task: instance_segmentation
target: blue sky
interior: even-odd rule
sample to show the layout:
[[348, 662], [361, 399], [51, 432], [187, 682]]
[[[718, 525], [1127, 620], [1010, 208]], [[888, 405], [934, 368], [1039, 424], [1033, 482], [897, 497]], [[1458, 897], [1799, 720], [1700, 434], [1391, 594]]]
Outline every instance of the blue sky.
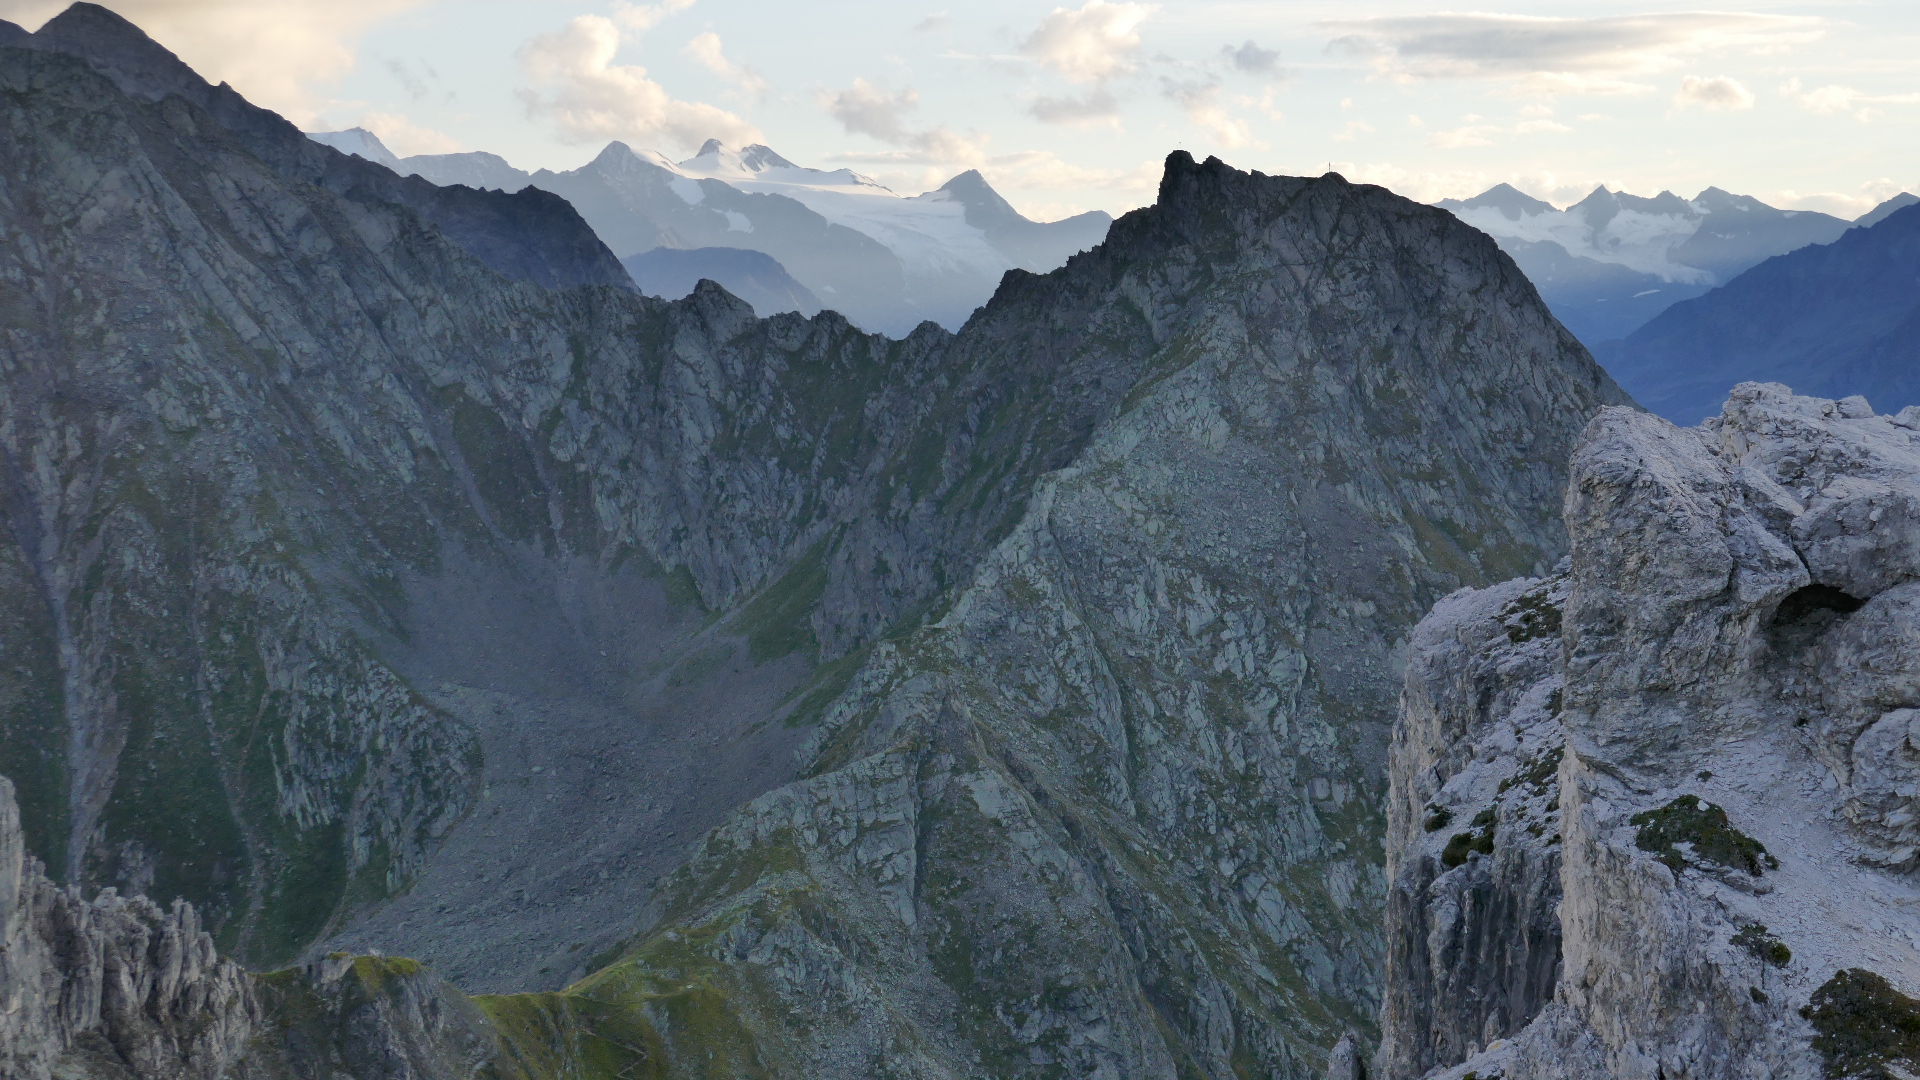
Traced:
[[[979, 168], [1017, 207], [1043, 218], [1095, 207], [1117, 212], [1150, 201], [1161, 158], [1175, 147], [1264, 171], [1317, 174], [1329, 168], [1424, 199], [1469, 195], [1502, 180], [1564, 206], [1600, 183], [1642, 194], [1719, 186], [1786, 206], [1855, 215], [1891, 193], [1920, 185], [1920, 4], [1800, 2], [1701, 13], [1694, 5], [1511, 3], [1436, 13], [1430, 6], [1377, 0], [1295, 3], [844, 2], [804, 4], [747, 0], [126, 0], [113, 6], [201, 70], [309, 128], [372, 127], [401, 154], [489, 149], [523, 168], [573, 168], [614, 138], [681, 158], [706, 137], [765, 142], [802, 165], [853, 167], [907, 193], [927, 189], [966, 168]], [[34, 27], [64, 5], [37, 0], [0, 0], [0, 16]]]

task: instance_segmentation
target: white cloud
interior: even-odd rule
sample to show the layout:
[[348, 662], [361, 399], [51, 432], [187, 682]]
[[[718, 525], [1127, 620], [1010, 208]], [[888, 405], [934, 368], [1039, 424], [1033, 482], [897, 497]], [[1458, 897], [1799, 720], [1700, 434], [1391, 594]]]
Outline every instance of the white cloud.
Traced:
[[[270, 4], [250, 0], [112, 0], [112, 9], [138, 26], [213, 83], [226, 81], [251, 101], [279, 112], [300, 126], [314, 126], [329, 101], [322, 88], [344, 77], [354, 68], [357, 38], [365, 29], [389, 17], [422, 5], [426, 0], [288, 0]], [[0, 18], [34, 28], [69, 5], [68, 0], [0, 0]]]
[[977, 164], [985, 159], [985, 138], [966, 138], [941, 125], [924, 130], [911, 128], [903, 115], [918, 108], [918, 93], [910, 87], [890, 93], [857, 77], [849, 89], [820, 93], [819, 102], [850, 134], [864, 134], [898, 148], [894, 151], [852, 156], [842, 155], [840, 159], [896, 164]]
[[1140, 45], [1139, 26], [1158, 9], [1157, 5], [1134, 3], [1113, 4], [1090, 0], [1081, 9], [1055, 8], [1020, 45], [1020, 53], [1076, 83], [1097, 83], [1135, 71]]
[[1821, 114], [1851, 112], [1860, 122], [1868, 122], [1879, 114], [1869, 105], [1903, 105], [1920, 103], [1920, 93], [1893, 95], [1872, 95], [1847, 86], [1829, 85], [1810, 90], [1805, 89], [1797, 77], [1780, 86], [1780, 93], [1810, 111]]
[[821, 94], [821, 104], [850, 134], [865, 134], [885, 142], [896, 143], [909, 138], [902, 114], [918, 107], [918, 93], [910, 87], [893, 94], [880, 89], [857, 77], [849, 89]]
[[946, 11], [929, 14], [920, 20], [913, 28], [915, 32], [932, 32], [943, 31], [949, 28], [951, 24], [951, 19]]
[[1675, 107], [1698, 106], [1710, 111], [1739, 111], [1753, 108], [1756, 96], [1737, 80], [1723, 76], [1717, 77], [1687, 76], [1682, 81], [1674, 98]]
[[1441, 149], [1456, 149], [1494, 145], [1497, 140], [1512, 136], [1545, 133], [1563, 133], [1573, 131], [1571, 127], [1545, 117], [1523, 119], [1510, 126], [1480, 123], [1478, 117], [1469, 117], [1466, 124], [1458, 128], [1435, 132], [1427, 138], [1427, 145]]
[[1223, 147], [1236, 148], [1245, 146], [1252, 142], [1251, 130], [1247, 122], [1231, 115], [1221, 102], [1220, 86], [1216, 83], [1204, 84], [1180, 83], [1169, 81], [1164, 84], [1166, 95], [1181, 105], [1193, 125], [1209, 135]]
[[523, 47], [519, 58], [535, 86], [520, 92], [531, 113], [551, 119], [561, 140], [577, 143], [619, 139], [647, 145], [661, 142], [693, 148], [712, 137], [734, 146], [762, 140], [759, 129], [733, 113], [708, 104], [675, 99], [640, 66], [613, 63], [625, 37], [622, 27], [635, 34], [688, 3], [680, 2], [647, 7], [621, 6], [612, 18], [591, 15], [575, 17], [560, 31], [535, 37]]
[[664, 0], [656, 4], [635, 4], [625, 0], [617, 0], [612, 6], [612, 18], [619, 26], [633, 34], [643, 34], [667, 17], [690, 8], [696, 0]]
[[1119, 106], [1117, 98], [1106, 88], [1096, 88], [1083, 96], [1039, 97], [1029, 106], [1029, 114], [1044, 122], [1066, 124], [1081, 127], [1119, 127]]
[[682, 52], [737, 87], [741, 91], [756, 98], [764, 98], [770, 89], [766, 81], [755, 69], [734, 63], [725, 57], [721, 40], [715, 32], [705, 32], [690, 40]]
[[1904, 185], [1885, 177], [1862, 183], [1854, 193], [1832, 192], [1800, 193], [1790, 189], [1777, 192], [1767, 201], [1785, 209], [1818, 211], [1851, 220], [1873, 209], [1881, 203], [1903, 192], [1920, 191], [1920, 184]]
[[412, 123], [405, 115], [383, 112], [362, 114], [359, 125], [373, 132], [396, 156], [405, 157], [422, 154], [444, 154], [461, 152], [466, 149], [460, 141], [442, 132]]
[[1363, 121], [1355, 120], [1347, 123], [1342, 131], [1335, 133], [1332, 137], [1333, 141], [1351, 142], [1360, 134], [1369, 134], [1374, 133], [1376, 129], [1371, 125]]
[[1403, 81], [1449, 78], [1519, 81], [1529, 93], [1642, 93], [1652, 88], [1626, 78], [1672, 69], [1694, 55], [1731, 49], [1776, 51], [1821, 37], [1824, 24], [1818, 18], [1738, 12], [1683, 12], [1588, 18], [1565, 18], [1476, 13], [1381, 17], [1327, 22], [1320, 25], [1341, 35], [1328, 46], [1334, 51], [1368, 58], [1377, 72]]

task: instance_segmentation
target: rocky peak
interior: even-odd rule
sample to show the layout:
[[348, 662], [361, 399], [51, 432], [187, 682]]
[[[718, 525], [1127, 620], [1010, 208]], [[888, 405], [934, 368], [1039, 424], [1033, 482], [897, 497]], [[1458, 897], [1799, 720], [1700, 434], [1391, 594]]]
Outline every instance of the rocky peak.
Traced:
[[133, 24], [99, 5], [76, 3], [18, 44], [41, 52], [76, 57], [135, 100], [156, 101], [175, 95], [193, 103], [209, 120], [227, 130], [250, 154], [289, 178], [322, 186], [356, 200], [403, 205], [500, 274], [550, 287], [603, 283], [631, 289], [632, 281], [613, 255], [566, 201], [536, 188], [510, 193], [439, 187], [419, 178], [398, 176], [392, 169], [315, 142], [274, 112], [252, 105], [225, 84], [214, 87]]
[[[1920, 408], [1878, 416], [1864, 399], [1802, 398], [1779, 384], [1742, 384], [1716, 418], [1689, 430], [1629, 409], [1602, 410], [1575, 450], [1566, 504], [1571, 560], [1558, 576], [1448, 598], [1417, 630], [1394, 754], [1390, 864], [1395, 872], [1384, 1062], [1388, 1076], [1608, 1077], [1645, 1075], [1818, 1077], [1920, 1063], [1896, 1033], [1920, 984], [1920, 945], [1907, 932], [1919, 860], [1920, 672]], [[1538, 977], [1562, 968], [1549, 999]], [[1451, 979], [1453, 994], [1423, 993]]]

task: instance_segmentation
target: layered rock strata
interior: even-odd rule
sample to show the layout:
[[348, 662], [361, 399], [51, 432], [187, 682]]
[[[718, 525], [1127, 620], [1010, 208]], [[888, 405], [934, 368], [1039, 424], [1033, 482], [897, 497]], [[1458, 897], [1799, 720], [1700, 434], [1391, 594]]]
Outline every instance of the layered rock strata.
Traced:
[[[1866, 401], [1800, 398], [1778, 384], [1742, 384], [1719, 416], [1691, 430], [1627, 409], [1603, 410], [1575, 451], [1565, 511], [1573, 550], [1564, 575], [1451, 597], [1418, 630], [1393, 760], [1395, 885], [1383, 1058], [1389, 1077], [1719, 1078], [1903, 1075], [1920, 1067], [1920, 1046], [1910, 1045], [1920, 981], [1920, 938], [1913, 929], [1920, 759], [1908, 732], [1920, 700], [1914, 507], [1920, 506], [1920, 409], [1877, 417]], [[1421, 994], [1444, 973], [1480, 1002], [1524, 984], [1526, 1009], [1457, 1008]], [[1444, 854], [1487, 806], [1495, 808], [1487, 846], [1446, 869]], [[1549, 1004], [1536, 991], [1553, 949], [1541, 932], [1557, 906], [1560, 976]], [[1563, 743], [1556, 783], [1529, 763]], [[1559, 893], [1522, 867], [1545, 867], [1559, 854]], [[1515, 796], [1539, 831], [1516, 827]], [[1452, 819], [1428, 832], [1418, 822], [1443, 810]], [[1484, 878], [1486, 903], [1460, 902]], [[1464, 956], [1450, 942], [1483, 942]]]

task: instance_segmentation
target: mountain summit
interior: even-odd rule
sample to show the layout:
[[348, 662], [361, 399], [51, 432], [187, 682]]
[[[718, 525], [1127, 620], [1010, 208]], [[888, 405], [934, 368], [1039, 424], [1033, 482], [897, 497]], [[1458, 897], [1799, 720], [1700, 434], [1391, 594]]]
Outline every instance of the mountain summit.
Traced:
[[1443, 200], [1437, 204], [1493, 236], [1521, 267], [1562, 322], [1592, 348], [1626, 336], [1672, 304], [1702, 294], [1770, 256], [1834, 240], [1848, 229], [1846, 221], [1820, 213], [1779, 210], [1757, 200], [1709, 187], [1690, 201], [1667, 191], [1649, 199], [1600, 187], [1564, 211], [1502, 183], [1469, 200]]
[[[21, 829], [0, 809], [1, 901], [41, 905], [0, 912], [8, 950], [42, 972], [0, 1017], [0, 1049], [44, 1062], [112, 1051], [143, 1079], [194, 1074], [177, 1065], [340, 1051], [301, 1075], [374, 1075], [348, 1052], [370, 1046], [462, 1076], [634, 1071], [799, 1077], [1303, 1074], [1374, 1015], [1381, 975], [1383, 757], [1403, 636], [1437, 597], [1552, 565], [1566, 545], [1554, 512], [1575, 434], [1596, 407], [1624, 399], [1491, 240], [1450, 215], [1338, 177], [1268, 177], [1172, 154], [1155, 205], [1120, 218], [1103, 242], [1044, 275], [1012, 268], [957, 334], [926, 325], [900, 340], [861, 333], [835, 314], [764, 318], [711, 284], [671, 303], [608, 287], [551, 288], [503, 274], [409, 206], [316, 184], [263, 158], [192, 99], [133, 97], [76, 56], [0, 47], [0, 213], [35, 245], [1, 245], [0, 475], [0, 771], [13, 779]], [[773, 195], [675, 173], [621, 147], [593, 173], [607, 199], [654, 197], [771, 233]], [[128, 997], [88, 972], [104, 956], [129, 980], [171, 970], [165, 994]], [[301, 139], [297, 157], [396, 184], [390, 171]], [[967, 206], [949, 194], [920, 203], [964, 223]], [[254, 977], [212, 957], [214, 948], [277, 973]], [[181, 897], [171, 912], [120, 896]]]
[[929, 319], [954, 330], [991, 295], [1008, 269], [1046, 271], [1099, 242], [1112, 218], [1095, 210], [1059, 222], [1034, 222], [1017, 213], [975, 170], [962, 174], [935, 191], [907, 198], [850, 169], [822, 170], [799, 166], [763, 144], [734, 149], [710, 138], [693, 157], [676, 162], [659, 153], [611, 143], [587, 166], [566, 172], [523, 173], [492, 154], [470, 153], [395, 158], [371, 133], [355, 130], [310, 134], [316, 140], [437, 184], [520, 190], [530, 186], [564, 195], [623, 260], [646, 257], [650, 266], [691, 265], [688, 257], [650, 252], [718, 248], [748, 249], [772, 257], [800, 289], [765, 289], [762, 278], [746, 276], [744, 261], [705, 257], [730, 290], [781, 310], [807, 310], [807, 294], [870, 330], [902, 335]]

